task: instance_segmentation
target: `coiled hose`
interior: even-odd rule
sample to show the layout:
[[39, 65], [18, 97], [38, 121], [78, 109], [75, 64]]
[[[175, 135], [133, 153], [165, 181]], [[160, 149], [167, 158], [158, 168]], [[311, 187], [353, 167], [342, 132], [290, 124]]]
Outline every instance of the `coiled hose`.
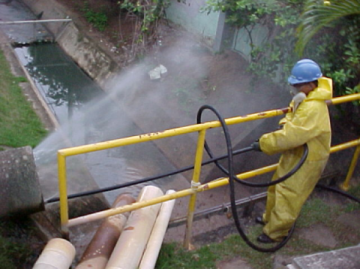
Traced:
[[[197, 116], [197, 123], [201, 123], [201, 116], [204, 110], [211, 110], [217, 117], [221, 124], [224, 134], [227, 148], [228, 162], [228, 169], [222, 166], [218, 161], [214, 161], [218, 168], [226, 174], [229, 178], [230, 196], [230, 200], [232, 213], [236, 227], [240, 235], [247, 244], [252, 248], [258, 251], [263, 252], [274, 252], [285, 246], [291, 237], [294, 231], [295, 227], [295, 222], [288, 234], [283, 240], [273, 247], [267, 248], [260, 247], [249, 240], [242, 228], [237, 211], [236, 207], [235, 190], [235, 186], [234, 181], [244, 185], [254, 187], [266, 187], [277, 184], [285, 180], [294, 174], [302, 165], [306, 159], [308, 154], [308, 148], [306, 144], [304, 144], [304, 151], [303, 155], [300, 160], [296, 165], [289, 173], [278, 179], [267, 183], [252, 183], [244, 181], [240, 179], [235, 175], [233, 167], [233, 155], [231, 142], [230, 135], [228, 128], [224, 120], [218, 112], [212, 107], [208, 105], [203, 105], [199, 110]], [[357, 198], [343, 191], [333, 188], [319, 184], [315, 187], [328, 190], [346, 196], [346, 197], [360, 203], [360, 199]], [[213, 155], [206, 141], [204, 146], [211, 159]], [[248, 151], [253, 149], [251, 146], [242, 150], [243, 152]]]
[[[227, 148], [227, 152], [228, 156], [227, 161], [228, 169], [226, 169], [215, 160], [215, 163], [219, 169], [225, 173], [229, 178], [230, 196], [230, 201], [232, 213], [236, 227], [240, 235], [247, 244], [252, 248], [258, 251], [263, 252], [274, 252], [278, 250], [284, 246], [289, 240], [295, 228], [295, 223], [291, 228], [288, 235], [280, 242], [276, 246], [269, 248], [264, 248], [257, 245], [250, 241], [243, 230], [241, 225], [237, 211], [235, 193], [235, 181], [239, 183], [247, 186], [256, 187], [267, 187], [272, 185], [277, 184], [285, 180], [294, 174], [302, 165], [306, 159], [308, 152], [308, 148], [306, 144], [304, 146], [304, 153], [301, 159], [297, 165], [287, 174], [277, 180], [265, 183], [252, 183], [243, 181], [236, 176], [234, 172], [233, 165], [233, 157], [231, 141], [230, 137], [230, 133], [226, 124], [224, 120], [218, 112], [212, 107], [208, 105], [203, 105], [199, 110], [197, 116], [197, 123], [201, 123], [201, 116], [204, 110], [211, 110], [217, 117], [221, 124], [224, 134]], [[210, 157], [212, 158], [212, 153], [206, 141], [205, 142], [205, 148]]]

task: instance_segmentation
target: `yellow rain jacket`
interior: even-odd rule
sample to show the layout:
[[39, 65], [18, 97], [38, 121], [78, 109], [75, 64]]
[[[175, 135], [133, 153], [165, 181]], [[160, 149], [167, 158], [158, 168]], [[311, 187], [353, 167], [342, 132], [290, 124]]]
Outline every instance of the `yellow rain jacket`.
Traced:
[[[266, 210], [262, 218], [266, 224], [262, 231], [272, 239], [278, 241], [287, 235], [298, 216], [304, 203], [313, 190], [319, 179], [326, 165], [329, 156], [331, 139], [331, 129], [328, 108], [325, 100], [332, 99], [332, 79], [324, 77], [318, 79], [318, 87], [309, 93], [303, 101], [298, 106], [295, 111], [287, 113], [285, 117], [280, 122], [284, 127], [280, 130], [265, 134], [259, 140], [261, 150], [267, 154], [282, 153], [278, 167], [272, 179], [273, 180], [285, 175], [299, 162], [303, 153], [303, 144], [307, 143], [309, 151], [307, 159], [299, 170], [292, 176], [281, 183], [268, 187]], [[294, 100], [289, 105], [294, 108]]]

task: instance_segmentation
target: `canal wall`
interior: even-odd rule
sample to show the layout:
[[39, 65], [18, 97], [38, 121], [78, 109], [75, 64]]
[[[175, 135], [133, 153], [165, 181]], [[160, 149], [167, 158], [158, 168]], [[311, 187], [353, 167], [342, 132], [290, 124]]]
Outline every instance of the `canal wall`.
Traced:
[[[119, 71], [121, 69], [115, 61], [104, 51], [88, 36], [78, 27], [76, 20], [71, 22], [54, 22], [48, 23], [44, 26], [54, 35], [56, 41], [63, 50], [97, 83], [100, 87], [104, 88], [106, 81], [116, 75]], [[63, 19], [68, 18], [69, 15], [67, 10], [60, 4], [53, 0], [23, 0], [23, 3], [35, 14], [42, 14], [41, 20], [50, 19]]]

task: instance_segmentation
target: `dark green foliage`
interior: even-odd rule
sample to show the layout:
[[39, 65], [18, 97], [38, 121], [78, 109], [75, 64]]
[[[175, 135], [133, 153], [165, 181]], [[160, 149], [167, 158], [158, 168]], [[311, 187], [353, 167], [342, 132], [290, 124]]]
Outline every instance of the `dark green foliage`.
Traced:
[[[291, 0], [258, 1], [242, 0], [230, 1], [209, 0], [204, 10], [208, 12], [215, 11], [222, 11], [227, 13], [227, 22], [234, 27], [246, 29], [252, 48], [250, 64], [248, 70], [253, 76], [255, 81], [259, 77], [267, 77], [286, 87], [286, 77], [290, 74], [290, 69], [299, 58], [310, 58], [318, 62], [322, 68], [324, 75], [332, 78], [334, 82], [334, 96], [359, 92], [360, 56], [360, 18], [359, 14], [360, 6], [359, 0], [341, 0], [330, 1], [330, 5], [324, 1], [312, 0], [305, 1]], [[257, 47], [252, 41], [252, 31], [255, 25], [265, 25], [269, 30], [268, 40]]]

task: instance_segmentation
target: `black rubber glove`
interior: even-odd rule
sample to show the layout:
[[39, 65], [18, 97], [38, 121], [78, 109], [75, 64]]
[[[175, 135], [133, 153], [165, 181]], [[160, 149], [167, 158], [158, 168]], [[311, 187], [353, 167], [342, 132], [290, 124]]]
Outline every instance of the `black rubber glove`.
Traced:
[[262, 152], [260, 151], [262, 151], [260, 145], [259, 140], [257, 140], [251, 144], [251, 148], [252, 146], [253, 150], [258, 151]]

